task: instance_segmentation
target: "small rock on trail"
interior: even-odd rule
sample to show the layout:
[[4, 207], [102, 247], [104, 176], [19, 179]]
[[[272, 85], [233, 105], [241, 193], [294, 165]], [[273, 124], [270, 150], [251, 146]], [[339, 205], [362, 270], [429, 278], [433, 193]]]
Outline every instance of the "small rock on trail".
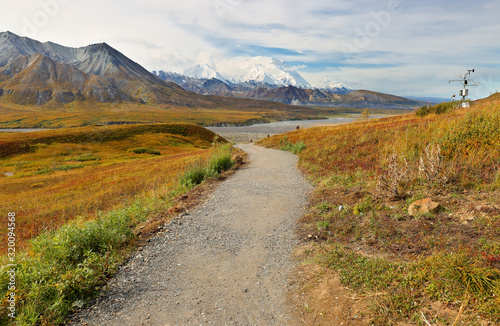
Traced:
[[72, 325], [160, 325], [298, 325], [297, 321], [291, 320], [293, 305], [287, 302], [287, 293], [293, 290], [289, 282], [293, 268], [292, 249], [297, 242], [294, 232], [298, 218], [303, 214], [307, 195], [312, 189], [296, 168], [297, 157], [289, 153], [260, 147], [249, 144], [239, 146], [248, 153], [251, 162], [219, 186], [207, 201], [187, 214], [173, 220], [167, 228], [168, 232], [156, 236], [124, 265], [110, 283], [108, 290], [88, 308], [73, 318]]

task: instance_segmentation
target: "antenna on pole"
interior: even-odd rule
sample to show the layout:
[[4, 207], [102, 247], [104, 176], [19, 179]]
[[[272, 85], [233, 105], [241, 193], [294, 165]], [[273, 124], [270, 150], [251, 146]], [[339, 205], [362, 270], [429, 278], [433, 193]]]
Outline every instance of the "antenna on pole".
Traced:
[[460, 75], [461, 79], [455, 80], [449, 80], [449, 83], [454, 82], [459, 82], [463, 85], [463, 89], [460, 90], [459, 95], [460, 96], [462, 96], [462, 107], [466, 108], [470, 107], [470, 103], [466, 103], [466, 97], [467, 97], [469, 93], [467, 87], [468, 86], [472, 87], [477, 86], [479, 86], [479, 83], [475, 83], [473, 79], [470, 77], [471, 73], [475, 73], [475, 69], [469, 69], [471, 70], [467, 70], [467, 71], [463, 77]]

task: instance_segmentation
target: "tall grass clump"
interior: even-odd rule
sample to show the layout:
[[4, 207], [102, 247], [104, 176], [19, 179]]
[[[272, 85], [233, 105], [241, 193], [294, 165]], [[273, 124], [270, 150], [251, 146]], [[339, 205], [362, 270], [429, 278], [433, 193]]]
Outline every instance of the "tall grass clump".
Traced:
[[209, 171], [201, 162], [197, 162], [197, 163], [193, 165], [181, 176], [179, 181], [180, 185], [184, 187], [189, 189], [203, 182], [207, 176]]
[[289, 141], [287, 135], [286, 137], [286, 134], [280, 142], [280, 149], [284, 151], [288, 151], [291, 152], [296, 155], [300, 154], [306, 147], [306, 145], [303, 141], [299, 141], [296, 143], [292, 143]]
[[480, 257], [470, 255], [463, 251], [455, 253], [442, 253], [434, 255], [424, 260], [420, 266], [424, 268], [425, 272], [425, 282], [426, 286], [425, 291], [433, 300], [438, 300], [444, 302], [462, 302], [474, 306], [476, 311], [480, 312], [483, 316], [496, 323], [500, 323], [500, 270], [486, 266]]
[[180, 178], [180, 185], [185, 188], [189, 189], [199, 184], [208, 179], [215, 177], [223, 172], [232, 168], [236, 164], [232, 158], [232, 149], [230, 144], [215, 144], [212, 148], [211, 152], [208, 158], [198, 160], [188, 167], [184, 173]]

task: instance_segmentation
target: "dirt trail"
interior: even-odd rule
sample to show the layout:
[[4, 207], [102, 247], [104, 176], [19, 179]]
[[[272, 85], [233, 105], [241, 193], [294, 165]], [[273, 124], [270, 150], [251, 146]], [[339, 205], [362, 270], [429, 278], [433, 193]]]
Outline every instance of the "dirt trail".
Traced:
[[79, 315], [72, 325], [172, 325], [295, 325], [299, 323], [291, 320], [293, 306], [288, 304], [287, 295], [293, 289], [289, 283], [293, 266], [292, 249], [297, 243], [294, 233], [297, 219], [303, 214], [307, 193], [312, 189], [296, 168], [297, 158], [289, 153], [263, 148], [251, 144], [239, 146], [248, 153], [251, 163], [243, 168], [217, 188], [207, 201], [187, 214], [175, 219], [168, 227], [168, 231], [155, 237], [124, 266], [110, 284], [109, 291], [94, 304]]

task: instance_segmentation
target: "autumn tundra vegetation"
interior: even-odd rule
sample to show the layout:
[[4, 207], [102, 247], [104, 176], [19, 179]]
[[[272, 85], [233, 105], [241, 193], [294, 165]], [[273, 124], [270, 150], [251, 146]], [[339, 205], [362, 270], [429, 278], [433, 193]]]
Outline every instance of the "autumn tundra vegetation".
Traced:
[[[316, 187], [308, 213], [301, 219], [301, 233], [307, 244], [306, 262], [321, 265], [338, 273], [342, 284], [363, 297], [368, 310], [364, 319], [378, 325], [414, 324], [419, 325], [500, 325], [500, 94], [496, 93], [489, 98], [474, 102], [470, 109], [458, 108], [451, 103], [422, 108], [411, 114], [338, 126], [304, 129], [264, 139], [260, 143], [266, 146], [296, 152], [299, 156], [299, 165]], [[320, 322], [329, 314], [321, 314], [315, 321]], [[432, 203], [429, 209], [423, 209], [424, 203]]]
[[[62, 323], [70, 312], [81, 307], [96, 294], [134, 246], [142, 227], [147, 220], [164, 223], [169, 217], [166, 213], [175, 203], [177, 198], [196, 185], [229, 169], [234, 165], [231, 145], [203, 127], [186, 124], [152, 124], [70, 128], [31, 133], [0, 134], [0, 165], [5, 172], [0, 176], [1, 214], [16, 213], [17, 226], [16, 320], [17, 325], [56, 325]], [[10, 323], [8, 306], [9, 274], [2, 272], [0, 283], [1, 303], [0, 324], [5, 325]], [[7, 256], [2, 256], [2, 265], [5, 269], [9, 262]], [[7, 229], [3, 227], [1, 237], [6, 238]]]
[[[300, 167], [316, 187], [308, 212], [301, 220], [301, 235], [309, 247], [306, 262], [336, 271], [345, 286], [362, 294], [368, 308], [365, 319], [377, 325], [418, 324], [452, 324], [459, 321], [469, 325], [500, 323], [500, 174], [498, 169], [500, 154], [500, 95], [472, 103], [471, 109], [462, 109], [448, 104], [423, 108], [411, 114], [336, 126], [303, 129], [261, 140], [262, 145], [293, 152], [298, 155]], [[1, 215], [16, 212], [18, 233], [16, 322], [20, 325], [55, 325], [64, 322], [69, 313], [84, 306], [102, 287], [135, 245], [146, 221], [163, 221], [165, 212], [175, 211], [175, 201], [194, 186], [232, 168], [234, 149], [215, 134], [198, 126], [186, 124], [128, 125], [83, 127], [22, 134], [0, 134], [0, 185]], [[2, 296], [0, 324], [8, 324], [8, 273], [2, 273], [0, 283]], [[430, 202], [434, 205], [426, 211], [421, 207]], [[2, 265], [6, 267], [7, 257], [3, 257]]]

